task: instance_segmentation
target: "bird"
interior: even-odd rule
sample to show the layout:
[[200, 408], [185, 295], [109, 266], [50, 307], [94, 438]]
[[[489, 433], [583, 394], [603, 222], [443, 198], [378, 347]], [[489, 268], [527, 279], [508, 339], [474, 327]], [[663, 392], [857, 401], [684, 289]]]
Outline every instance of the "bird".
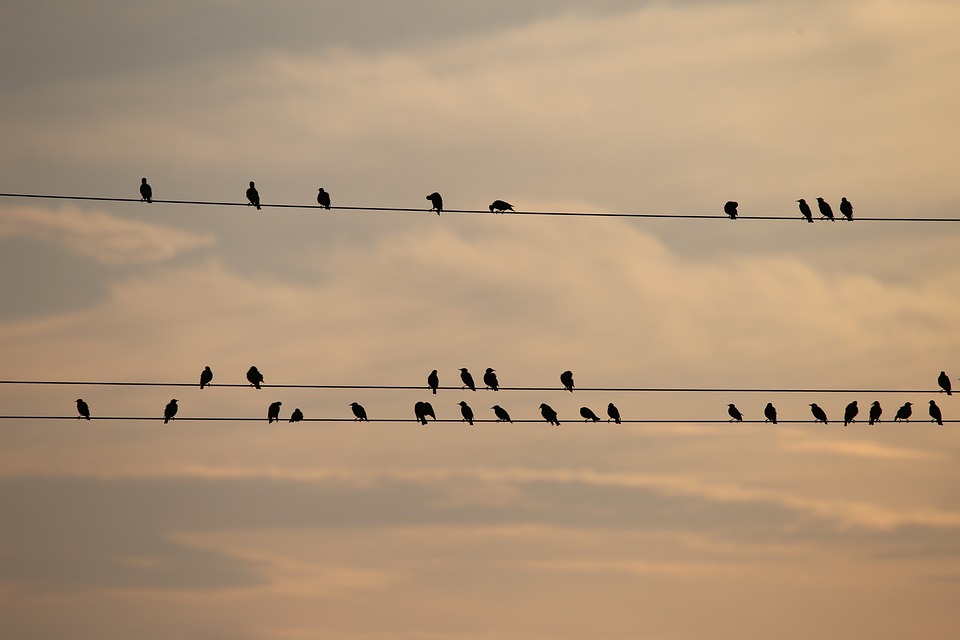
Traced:
[[773, 424], [777, 424], [777, 412], [775, 408], [769, 401], [764, 409], [764, 415], [767, 422], [772, 422]]
[[468, 388], [473, 391], [477, 391], [476, 390], [475, 384], [472, 376], [466, 368], [460, 368], [460, 375], [461, 379], [464, 384], [464, 389]]
[[851, 221], [853, 220], [853, 206], [846, 197], [842, 197], [841, 202], [839, 206], [840, 211], [846, 220]]
[[821, 408], [815, 403], [809, 405], [812, 413], [815, 419], [814, 422], [823, 422], [824, 424], [828, 424], [828, 420], [825, 411]]
[[857, 401], [853, 401], [846, 406], [844, 414], [844, 426], [845, 426], [855, 421], [855, 417], [858, 415], [859, 411]]
[[823, 218], [829, 219], [831, 221], [835, 221], [834, 214], [830, 205], [821, 197], [817, 197], [818, 207], [821, 214]]
[[257, 189], [256, 189], [254, 181], [250, 181], [249, 187], [246, 191], [246, 196], [249, 201], [249, 204], [253, 204], [257, 210], [261, 210], [260, 197]]
[[325, 209], [329, 210], [331, 207], [331, 203], [330, 194], [321, 187], [318, 190], [317, 201], [320, 206]]
[[201, 389], [210, 384], [213, 378], [213, 373], [210, 367], [206, 366], [202, 372], [201, 372], [199, 380], [200, 388]]
[[426, 419], [428, 416], [436, 420], [435, 412], [432, 406], [429, 402], [417, 402], [414, 406], [416, 418], [424, 425], [428, 424]]
[[800, 199], [796, 201], [798, 202], [800, 211], [803, 217], [807, 222], [811, 223], [813, 222], [812, 213], [811, 209], [804, 199]]
[[609, 417], [608, 423], [611, 419], [617, 424], [622, 424], [621, 416], [618, 408], [611, 402], [607, 407], [607, 414]]
[[593, 421], [594, 422], [599, 422], [600, 418], [589, 408], [584, 406], [580, 408], [579, 413], [584, 418], [585, 422]]
[[572, 371], [567, 370], [560, 375], [560, 379], [566, 390], [573, 392], [574, 385], [574, 381]]
[[909, 422], [909, 418], [911, 417], [912, 413], [912, 402], [906, 402], [898, 409], [895, 416], [894, 421], [905, 421]]
[[495, 370], [491, 368], [487, 368], [483, 376], [483, 381], [486, 386], [491, 390], [496, 391], [499, 389], [499, 385]]
[[938, 425], [943, 426], [942, 412], [934, 400], [929, 400], [929, 414], [934, 422], [935, 421]]
[[366, 412], [365, 408], [357, 402], [353, 402], [348, 406], [350, 406], [355, 417], [355, 421], [369, 421]]
[[724, 212], [732, 219], [736, 219], [738, 214], [737, 210], [738, 202], [734, 201], [727, 201], [724, 206]]
[[539, 408], [542, 416], [547, 422], [549, 424], [553, 424], [557, 426], [560, 426], [556, 411], [548, 405], [542, 403]]
[[743, 420], [743, 416], [739, 409], [731, 402], [728, 406], [728, 414], [731, 418], [731, 422], [735, 421], [740, 422]]
[[289, 420], [290, 423], [303, 421], [304, 415], [299, 408], [295, 408]]
[[946, 392], [948, 395], [952, 395], [951, 384], [950, 379], [944, 371], [941, 371], [938, 379], [938, 383], [942, 390]]
[[178, 411], [177, 399], [173, 399], [165, 406], [164, 413], [164, 424], [166, 424], [175, 417]]
[[880, 418], [882, 414], [882, 408], [879, 401], [874, 401], [871, 405], [869, 412], [869, 420], [868, 424], [872, 425], [878, 422], [880, 422]]
[[76, 399], [76, 406], [78, 413], [78, 419], [83, 418], [87, 420], [91, 419], [89, 406], [85, 401], [81, 399]]
[[283, 402], [277, 401], [270, 404], [268, 408], [268, 423], [272, 423], [274, 421], [279, 421], [280, 408]]
[[462, 417], [463, 415], [463, 420], [468, 422], [472, 427], [474, 423], [474, 413], [471, 407], [464, 401], [460, 401], [459, 404]]
[[502, 213], [508, 210], [510, 211], [514, 211], [513, 205], [503, 200], [497, 199], [490, 204], [489, 207], [490, 212], [493, 213], [499, 212]]
[[497, 418], [497, 422], [507, 422], [512, 423], [509, 413], [499, 405], [494, 405], [492, 408]]
[[429, 388], [431, 388], [433, 394], [436, 394], [439, 384], [438, 372], [435, 368], [428, 376], [427, 381]]
[[248, 381], [257, 389], [261, 389], [261, 384], [264, 380], [264, 376], [260, 373], [256, 366], [251, 366], [247, 372], [246, 376]]
[[141, 202], [152, 203], [153, 191], [151, 185], [149, 185], [145, 176], [141, 181], [139, 189], [141, 196]]
[[440, 215], [443, 209], [443, 202], [442, 197], [438, 192], [434, 192], [428, 195], [424, 198], [431, 202], [432, 206], [430, 210], [436, 210], [438, 216]]

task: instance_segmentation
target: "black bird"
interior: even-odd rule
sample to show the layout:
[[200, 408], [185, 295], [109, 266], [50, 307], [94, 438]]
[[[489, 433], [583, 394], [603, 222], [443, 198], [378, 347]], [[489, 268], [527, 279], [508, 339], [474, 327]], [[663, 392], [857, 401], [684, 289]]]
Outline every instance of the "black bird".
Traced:
[[946, 392], [948, 395], [952, 395], [952, 391], [950, 379], [944, 371], [941, 371], [938, 379], [938, 383], [942, 390]]
[[474, 413], [472, 409], [468, 405], [464, 400], [459, 402], [460, 409], [463, 419], [473, 426], [474, 422]]
[[736, 219], [738, 214], [737, 210], [738, 202], [734, 201], [727, 201], [724, 206], [724, 212], [732, 219]]
[[439, 384], [438, 374], [437, 370], [433, 370], [428, 376], [427, 381], [429, 388], [433, 391], [431, 392], [436, 395]]
[[177, 399], [173, 399], [165, 406], [164, 413], [164, 424], [167, 424], [170, 420], [174, 419], [178, 411]]
[[574, 385], [574, 381], [572, 371], [567, 370], [560, 375], [560, 379], [566, 390], [573, 392]]
[[438, 216], [440, 215], [443, 209], [443, 202], [442, 197], [438, 192], [434, 192], [428, 195], [424, 198], [431, 202], [432, 206], [430, 210], [436, 210]]
[[912, 402], [906, 402], [897, 410], [894, 421], [905, 421], [909, 422], [909, 418], [911, 417], [912, 413]]
[[295, 409], [291, 415], [289, 422], [293, 423], [294, 422], [299, 422], [303, 420], [304, 416], [303, 412], [299, 408], [295, 408]]
[[484, 374], [483, 379], [484, 384], [491, 390], [496, 391], [499, 389], [499, 385], [495, 370], [491, 368], [487, 368]]
[[553, 424], [560, 427], [560, 423], [558, 419], [557, 412], [548, 405], [546, 404], [540, 404], [540, 411], [542, 416], [549, 424]]
[[460, 375], [461, 379], [464, 384], [464, 388], [468, 388], [473, 391], [476, 391], [475, 384], [472, 376], [466, 368], [460, 368]]
[[79, 414], [77, 419], [83, 418], [87, 420], [91, 419], [89, 406], [85, 401], [81, 399], [77, 399], [76, 404], [77, 410]]
[[492, 214], [498, 212], [502, 213], [508, 210], [511, 211], [515, 211], [512, 205], [506, 201], [497, 199], [489, 205], [489, 209]]
[[355, 421], [369, 421], [365, 410], [363, 406], [356, 402], [352, 402], [350, 406], [355, 417]]
[[331, 203], [330, 194], [321, 187], [318, 190], [317, 201], [320, 206], [325, 209], [329, 210], [331, 207]]
[[617, 424], [621, 424], [621, 417], [620, 413], [618, 409], [613, 403], [609, 403], [607, 409], [607, 414], [609, 417], [608, 423], [611, 419]]
[[767, 422], [772, 422], [773, 424], [777, 424], [777, 412], [775, 408], [769, 401], [764, 409], [764, 415]]
[[153, 191], [151, 186], [147, 183], [147, 179], [143, 177], [139, 189], [141, 196], [141, 202], [152, 203]]
[[859, 412], [857, 401], [853, 401], [846, 406], [844, 414], [844, 426], [846, 426], [854, 421]]
[[810, 404], [811, 412], [815, 418], [814, 422], [823, 422], [824, 424], [828, 424], [828, 420], [825, 411], [821, 408], [815, 403]]
[[853, 220], [853, 208], [852, 204], [848, 201], [846, 197], [843, 197], [839, 206], [840, 211], [846, 220], [851, 221]]
[[261, 384], [264, 380], [264, 376], [260, 373], [256, 366], [251, 366], [248, 371], [246, 375], [248, 381], [257, 389], [261, 389]]
[[834, 214], [830, 205], [821, 197], [817, 197], [818, 207], [821, 214], [823, 218], [829, 219], [831, 221], [835, 221]]
[[[436, 420], [435, 412], [430, 402], [421, 402], [416, 404], [420, 405], [419, 406], [419, 413], [422, 424], [427, 424], [426, 419], [428, 416]], [[417, 411], [417, 407], [415, 405], [415, 411]]]
[[494, 405], [492, 408], [497, 418], [497, 422], [507, 422], [512, 423], [509, 413], [499, 405]]
[[200, 388], [201, 389], [210, 384], [213, 378], [213, 373], [210, 367], [206, 366], [202, 372], [201, 372], [199, 380]]
[[249, 204], [253, 204], [257, 210], [261, 210], [260, 200], [260, 196], [257, 189], [256, 189], [254, 181], [250, 181], [249, 187], [246, 191], [246, 196], [249, 201]]
[[812, 213], [811, 209], [804, 199], [800, 199], [796, 201], [798, 202], [800, 211], [803, 217], [807, 222], [811, 223], [813, 222]]
[[935, 421], [938, 425], [943, 426], [942, 412], [934, 400], [929, 400], [929, 414], [934, 422]]
[[739, 409], [731, 402], [728, 406], [728, 414], [731, 418], [731, 422], [735, 421], [742, 422], [743, 416]]
[[593, 421], [594, 422], [599, 422], [600, 418], [588, 407], [581, 407], [579, 411], [580, 415], [585, 419], [585, 422]]
[[283, 402], [277, 401], [270, 404], [268, 408], [268, 423], [272, 423], [274, 421], [279, 421], [280, 408]]
[[871, 405], [869, 412], [869, 420], [868, 424], [871, 425], [880, 422], [880, 418], [882, 414], [882, 408], [879, 401], [874, 401]]

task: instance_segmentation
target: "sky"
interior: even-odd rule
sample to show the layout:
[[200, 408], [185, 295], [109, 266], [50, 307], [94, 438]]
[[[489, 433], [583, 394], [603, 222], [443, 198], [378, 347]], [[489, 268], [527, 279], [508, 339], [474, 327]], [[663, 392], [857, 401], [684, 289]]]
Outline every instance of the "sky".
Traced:
[[[960, 419], [960, 401], [936, 391], [941, 369], [960, 387], [960, 224], [861, 218], [958, 218], [960, 6], [947, 0], [748, 0], [226, 1], [11, 0], [0, 7], [0, 192], [134, 198], [146, 176], [157, 199], [243, 202], [248, 181], [256, 181], [265, 207], [0, 198], [0, 379], [193, 383], [207, 364], [215, 371], [213, 388], [0, 385], [0, 636], [29, 640], [298, 640], [795, 639], [815, 637], [954, 637], [960, 630], [960, 435], [928, 422], [927, 405], [935, 399], [948, 420]], [[626, 387], [906, 390], [910, 393], [635, 393], [585, 390]], [[853, 202], [855, 221], [803, 223], [795, 200]], [[524, 210], [716, 215], [715, 220], [523, 216]], [[550, 390], [460, 391], [458, 369], [496, 368], [502, 386]], [[442, 192], [447, 209], [483, 210], [497, 197], [514, 203], [512, 215], [430, 213], [424, 195]], [[776, 405], [784, 424], [723, 423], [729, 402], [757, 421], [767, 401]], [[627, 423], [584, 424], [580, 406], [603, 412], [614, 401]], [[421, 386], [423, 390], [270, 388], [295, 384]], [[270, 203], [313, 204], [319, 186], [331, 193], [334, 210], [271, 208]], [[431, 400], [441, 421], [424, 427], [412, 420], [415, 401]], [[75, 399], [83, 397], [95, 416], [156, 419], [75, 421]], [[266, 376], [261, 391], [238, 386], [252, 364]], [[536, 421], [544, 401], [559, 411], [560, 428]], [[870, 427], [862, 418], [875, 399], [884, 406], [883, 423]], [[842, 408], [855, 399], [862, 419], [842, 427]], [[495, 402], [524, 423], [492, 424]], [[180, 418], [163, 426], [162, 409], [175, 394]], [[910, 424], [893, 423], [897, 406], [915, 405]], [[350, 402], [365, 406], [371, 423], [351, 422]], [[809, 403], [825, 408], [831, 424], [812, 424]], [[484, 422], [458, 423], [461, 399]], [[283, 422], [267, 425], [266, 408], [281, 400]], [[433, 397], [424, 387], [433, 368], [445, 388]], [[287, 423], [295, 406], [308, 417], [342, 421]], [[419, 209], [405, 212], [338, 210], [338, 206]], [[578, 389], [567, 394], [558, 379], [572, 369]], [[739, 201], [740, 221], [723, 216], [725, 201]], [[260, 420], [190, 421], [201, 416]]]

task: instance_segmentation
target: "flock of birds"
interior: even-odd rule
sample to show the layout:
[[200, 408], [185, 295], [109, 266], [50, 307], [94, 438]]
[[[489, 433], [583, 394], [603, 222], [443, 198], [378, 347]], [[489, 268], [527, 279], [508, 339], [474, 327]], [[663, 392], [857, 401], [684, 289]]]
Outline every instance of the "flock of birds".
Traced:
[[[821, 220], [825, 219], [832, 221], [836, 220], [832, 207], [823, 197], [816, 197], [818, 208], [821, 215]], [[846, 197], [842, 197], [839, 207], [842, 217], [848, 221], [853, 221], [853, 206]], [[813, 214], [811, 208], [804, 198], [802, 198], [797, 201], [803, 219], [810, 223], [814, 222]], [[738, 202], [734, 201], [727, 201], [724, 206], [724, 212], [732, 219], [736, 219], [738, 215]]]

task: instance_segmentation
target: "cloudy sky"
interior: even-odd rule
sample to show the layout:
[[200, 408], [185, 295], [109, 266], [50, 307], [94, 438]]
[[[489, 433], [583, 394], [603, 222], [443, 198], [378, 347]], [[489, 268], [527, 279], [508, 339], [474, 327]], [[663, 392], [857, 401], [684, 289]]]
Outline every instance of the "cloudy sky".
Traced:
[[[0, 636], [21, 639], [361, 640], [740, 639], [952, 637], [960, 631], [960, 435], [927, 422], [927, 403], [935, 398], [947, 419], [960, 419], [960, 402], [934, 391], [942, 369], [960, 386], [960, 223], [868, 221], [804, 224], [794, 201], [849, 197], [859, 218], [959, 216], [960, 6], [948, 0], [525, 0], [13, 1], [0, 6], [0, 192], [134, 198], [145, 175], [158, 199], [242, 202], [248, 181], [255, 180], [265, 203], [312, 203], [321, 185], [339, 206], [414, 208], [417, 212], [287, 209], [0, 198], [0, 380], [193, 382], [206, 364], [220, 384], [241, 384], [250, 364], [265, 373], [265, 389], [0, 385]], [[504, 387], [555, 387], [555, 391], [270, 389], [270, 384], [419, 386], [437, 368], [443, 386], [458, 387], [458, 368], [496, 368]], [[913, 393], [633, 393], [558, 389], [562, 370], [573, 369], [578, 386], [908, 390]], [[563, 425], [458, 423], [461, 399], [488, 421], [497, 402], [519, 420], [538, 420], [541, 401], [556, 407]], [[540, 217], [523, 210], [711, 214], [711, 220]], [[437, 190], [451, 209], [484, 209], [495, 197], [513, 202], [518, 214], [428, 214], [424, 195]], [[190, 421], [196, 417], [262, 418], [273, 400], [330, 422]], [[834, 424], [852, 400], [883, 403], [880, 426]], [[626, 419], [691, 421], [586, 425], [576, 415], [582, 405], [602, 413], [612, 400]], [[732, 401], [753, 421], [773, 401], [787, 425], [721, 424]], [[425, 428], [411, 420], [417, 400], [432, 400], [441, 422]], [[73, 421], [77, 397], [86, 398], [95, 416], [156, 419]], [[897, 407], [910, 400], [916, 410], [909, 426], [891, 422]], [[182, 419], [163, 427], [162, 408], [175, 395]], [[827, 409], [830, 426], [807, 423], [813, 401]], [[352, 401], [365, 405], [371, 424], [350, 423]], [[732, 198], [745, 218], [731, 223], [721, 209]], [[749, 216], [791, 216], [791, 221], [748, 220]]]

